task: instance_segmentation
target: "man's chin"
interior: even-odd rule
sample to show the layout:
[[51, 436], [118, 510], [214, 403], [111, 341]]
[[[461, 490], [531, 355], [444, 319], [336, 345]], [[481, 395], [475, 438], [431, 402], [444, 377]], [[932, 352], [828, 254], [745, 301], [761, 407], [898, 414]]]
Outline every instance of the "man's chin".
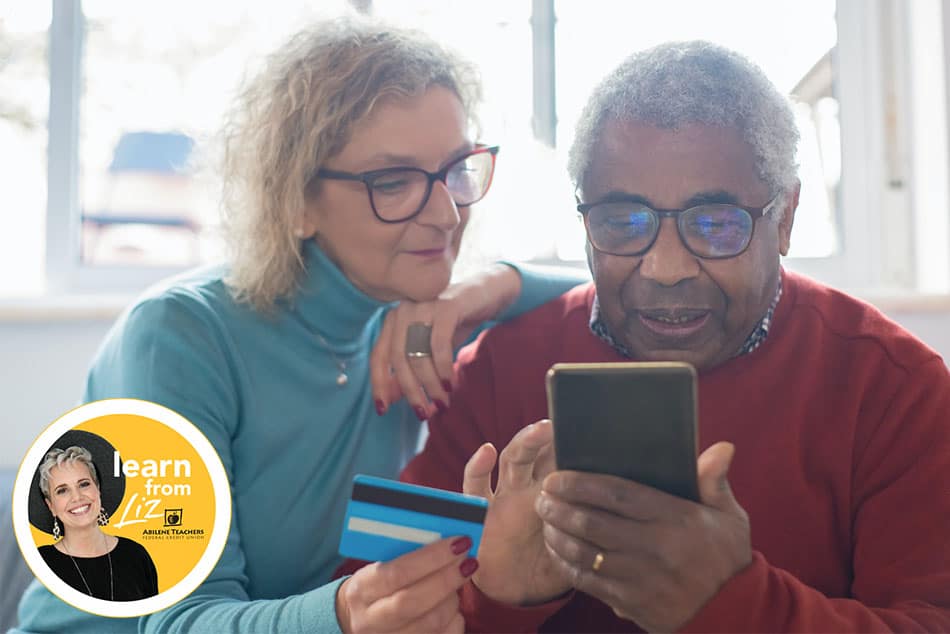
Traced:
[[712, 351], [701, 348], [658, 348], [638, 346], [632, 346], [627, 348], [633, 359], [640, 361], [659, 362], [678, 362], [689, 363], [698, 370], [706, 370], [720, 364], [724, 361], [718, 350]]

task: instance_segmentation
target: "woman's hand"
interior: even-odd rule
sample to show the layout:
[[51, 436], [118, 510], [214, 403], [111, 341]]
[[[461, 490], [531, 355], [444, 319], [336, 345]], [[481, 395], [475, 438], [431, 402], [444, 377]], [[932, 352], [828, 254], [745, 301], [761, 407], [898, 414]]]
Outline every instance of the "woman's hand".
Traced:
[[344, 634], [365, 632], [464, 632], [464, 621], [459, 609], [458, 590], [477, 569], [478, 563], [466, 554], [473, 544], [469, 537], [458, 537], [433, 543], [388, 562], [375, 563], [361, 569], [341, 584], [336, 596], [336, 615]]
[[[496, 316], [516, 299], [521, 289], [520, 275], [510, 266], [499, 264], [469, 280], [450, 285], [437, 299], [424, 302], [402, 301], [387, 314], [370, 360], [374, 402], [378, 413], [383, 414], [390, 404], [405, 396], [421, 421], [436, 411], [448, 406], [454, 382], [453, 351], [465, 341], [479, 324]], [[431, 356], [406, 357], [407, 332], [411, 324], [431, 325]]]

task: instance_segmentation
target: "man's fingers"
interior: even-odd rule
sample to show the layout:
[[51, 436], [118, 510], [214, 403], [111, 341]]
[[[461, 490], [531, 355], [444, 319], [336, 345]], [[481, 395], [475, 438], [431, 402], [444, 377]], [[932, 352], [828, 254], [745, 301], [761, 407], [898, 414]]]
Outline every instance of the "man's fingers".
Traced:
[[545, 524], [554, 528], [563, 533], [610, 550], [616, 550], [626, 547], [628, 541], [638, 535], [638, 529], [642, 529], [643, 525], [602, 510], [588, 506], [567, 503], [553, 495], [542, 492], [537, 498], [535, 504], [536, 511]]
[[697, 464], [699, 490], [703, 504], [724, 511], [733, 511], [739, 506], [732, 493], [728, 480], [728, 472], [735, 453], [735, 448], [733, 444], [726, 442], [719, 442], [708, 448], [699, 456]]
[[497, 457], [497, 451], [491, 443], [485, 443], [479, 447], [466, 464], [463, 476], [463, 493], [484, 497], [491, 500], [493, 496], [491, 481], [491, 476]]
[[553, 432], [550, 421], [544, 420], [527, 426], [518, 432], [503, 451], [500, 458], [499, 487], [504, 483], [505, 488], [518, 489], [530, 486], [534, 480], [536, 462], [546, 447], [550, 446], [553, 440]]
[[692, 502], [639, 483], [611, 475], [572, 471], [556, 471], [543, 479], [542, 490], [568, 503], [593, 507], [636, 521], [653, 521], [682, 511]]

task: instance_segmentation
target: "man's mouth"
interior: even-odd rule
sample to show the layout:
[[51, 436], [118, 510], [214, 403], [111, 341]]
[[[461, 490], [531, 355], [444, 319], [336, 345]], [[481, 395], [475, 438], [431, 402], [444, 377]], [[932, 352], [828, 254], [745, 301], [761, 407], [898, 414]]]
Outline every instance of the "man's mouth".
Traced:
[[638, 313], [641, 323], [646, 329], [659, 336], [666, 338], [685, 338], [694, 334], [703, 328], [710, 318], [710, 311], [697, 309], [669, 310], [642, 310]]

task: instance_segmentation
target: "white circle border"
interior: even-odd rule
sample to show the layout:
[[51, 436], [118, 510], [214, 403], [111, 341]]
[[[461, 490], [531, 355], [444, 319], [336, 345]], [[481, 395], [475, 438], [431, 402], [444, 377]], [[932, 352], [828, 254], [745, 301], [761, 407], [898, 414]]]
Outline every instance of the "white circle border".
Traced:
[[[168, 608], [189, 595], [208, 577], [221, 556], [230, 530], [231, 516], [230, 487], [224, 467], [219, 455], [205, 436], [195, 425], [173, 410], [149, 401], [124, 398], [117, 398], [90, 402], [67, 412], [47, 427], [34, 441], [20, 465], [13, 490], [13, 521], [15, 534], [22, 554], [33, 573], [52, 593], [75, 608], [104, 617], [138, 617]], [[47, 566], [35, 544], [30, 528], [28, 507], [29, 491], [34, 473], [41, 463], [47, 449], [64, 433], [90, 420], [109, 415], [132, 415], [141, 416], [163, 424], [183, 436], [198, 453], [209, 473], [215, 498], [215, 516], [211, 537], [199, 561], [186, 576], [172, 587], [154, 596], [134, 601], [114, 601], [94, 598], [71, 587], [61, 579]]]

